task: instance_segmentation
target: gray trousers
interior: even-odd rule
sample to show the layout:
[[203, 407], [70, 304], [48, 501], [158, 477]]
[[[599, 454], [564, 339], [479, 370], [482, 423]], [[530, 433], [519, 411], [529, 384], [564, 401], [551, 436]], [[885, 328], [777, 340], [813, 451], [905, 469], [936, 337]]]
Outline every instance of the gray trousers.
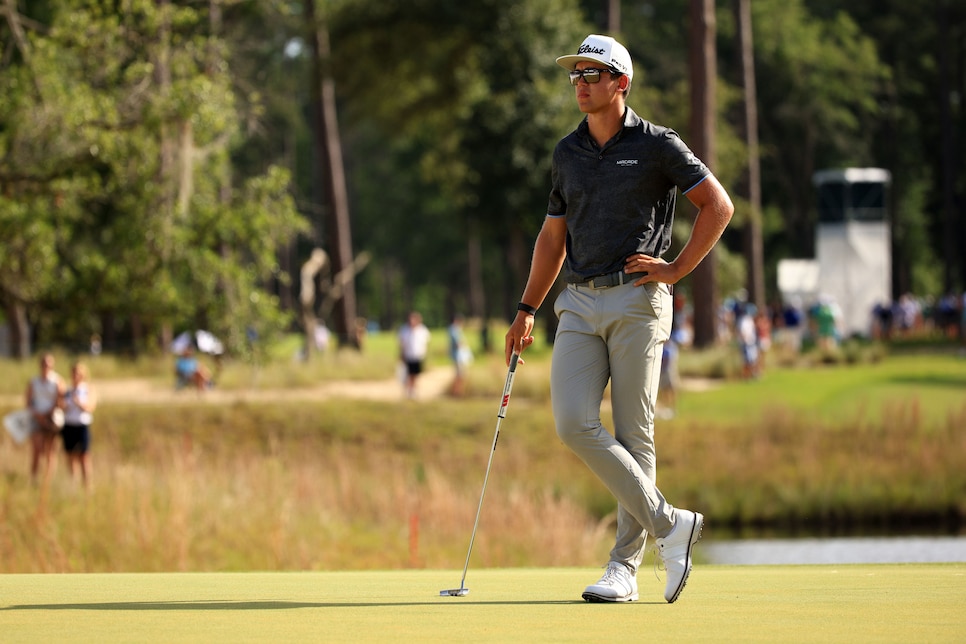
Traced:
[[[654, 417], [660, 373], [663, 343], [669, 338], [672, 320], [672, 299], [666, 284], [652, 283], [637, 287], [630, 283], [602, 289], [570, 285], [558, 296], [554, 308], [559, 321], [553, 349], [551, 373], [551, 395], [557, 434], [599, 478], [618, 501], [616, 542], [609, 559], [625, 564], [635, 572], [642, 560], [647, 532], [659, 538], [667, 536], [673, 526], [672, 508], [656, 486], [656, 457], [654, 439]], [[614, 428], [613, 434], [603, 427], [600, 417], [601, 401], [610, 381]]]

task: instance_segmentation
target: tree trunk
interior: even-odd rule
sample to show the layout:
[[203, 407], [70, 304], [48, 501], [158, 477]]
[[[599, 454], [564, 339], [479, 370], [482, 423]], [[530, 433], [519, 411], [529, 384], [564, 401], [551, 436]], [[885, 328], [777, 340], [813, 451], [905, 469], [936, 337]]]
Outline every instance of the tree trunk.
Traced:
[[957, 273], [961, 267], [957, 251], [956, 219], [955, 194], [956, 175], [955, 168], [957, 156], [955, 152], [956, 133], [955, 122], [952, 116], [952, 106], [954, 91], [951, 81], [952, 76], [950, 22], [952, 16], [948, 6], [941, 2], [937, 16], [939, 24], [939, 40], [940, 130], [943, 134], [940, 147], [941, 161], [941, 219], [943, 263], [943, 293], [953, 293]]
[[761, 220], [761, 189], [756, 82], [753, 49], [753, 36], [750, 0], [735, 0], [735, 14], [739, 43], [739, 61], [740, 83], [743, 89], [744, 117], [742, 128], [748, 153], [748, 164], [742, 183], [743, 191], [749, 205], [748, 219], [744, 229], [744, 251], [748, 267], [747, 286], [749, 300], [762, 310], [766, 304], [763, 247]]
[[621, 4], [620, 0], [606, 0], [607, 26], [607, 33], [614, 34], [618, 34], [621, 29]]
[[[159, 198], [159, 208], [162, 225], [162, 238], [159, 242], [162, 268], [169, 264], [174, 242], [174, 199], [172, 178], [175, 166], [176, 144], [171, 134], [169, 125], [163, 119], [159, 127], [159, 140], [160, 155], [158, 173], [158, 184], [161, 188]], [[170, 14], [168, 10], [169, 0], [158, 0], [158, 5], [162, 12], [163, 18], [158, 39], [159, 46], [154, 61], [154, 76], [159, 88], [159, 95], [163, 101], [167, 99], [171, 86], [170, 51]], [[163, 348], [166, 351], [174, 334], [170, 321], [164, 321], [162, 325], [161, 333]]]
[[486, 302], [483, 278], [482, 242], [479, 230], [480, 226], [478, 219], [472, 217], [469, 222], [467, 239], [468, 277], [468, 286], [469, 292], [467, 300], [469, 305], [469, 317], [477, 319], [485, 320]]
[[[328, 242], [333, 274], [337, 275], [351, 268], [353, 260], [348, 198], [337, 118], [334, 81], [331, 72], [331, 55], [328, 29], [324, 17], [317, 15], [316, 0], [306, 2], [307, 16], [312, 29], [311, 38], [314, 56], [314, 79], [316, 100], [314, 105], [315, 141], [316, 154], [321, 166], [320, 184], [326, 187], [326, 203]], [[344, 286], [341, 296], [333, 309], [333, 321], [334, 331], [340, 343], [359, 349], [358, 334], [354, 332], [357, 307], [353, 276]]]
[[[715, 26], [714, 0], [690, 0], [690, 69], [691, 91], [691, 149], [713, 170], [715, 163], [714, 129], [716, 76]], [[716, 324], [717, 290], [715, 270], [715, 251], [713, 248], [692, 273], [694, 317], [694, 345], [700, 348], [712, 345], [716, 338]]]
[[11, 356], [18, 359], [27, 359], [30, 355], [30, 342], [29, 325], [26, 307], [22, 302], [13, 301], [8, 303], [6, 307], [6, 314], [10, 336], [10, 346]]

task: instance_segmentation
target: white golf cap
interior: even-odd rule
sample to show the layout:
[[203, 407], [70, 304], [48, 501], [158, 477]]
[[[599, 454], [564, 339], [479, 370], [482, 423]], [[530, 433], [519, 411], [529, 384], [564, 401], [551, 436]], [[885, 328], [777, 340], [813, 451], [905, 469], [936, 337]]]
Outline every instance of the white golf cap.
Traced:
[[631, 58], [626, 48], [612, 37], [601, 35], [589, 35], [582, 43], [578, 49], [577, 54], [561, 56], [556, 59], [557, 64], [571, 71], [575, 69], [576, 63], [581, 61], [598, 62], [608, 66], [628, 76], [629, 80], [633, 80], [633, 68]]

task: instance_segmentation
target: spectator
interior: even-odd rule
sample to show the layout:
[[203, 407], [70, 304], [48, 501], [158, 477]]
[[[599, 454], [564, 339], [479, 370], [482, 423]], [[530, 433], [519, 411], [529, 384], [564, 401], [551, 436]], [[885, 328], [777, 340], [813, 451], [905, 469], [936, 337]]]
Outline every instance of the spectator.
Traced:
[[736, 334], [742, 358], [742, 378], [747, 379], [756, 378], [758, 374], [759, 354], [758, 338], [753, 315], [754, 306], [749, 304], [740, 304], [736, 307], [735, 318]]
[[918, 330], [921, 322], [921, 309], [919, 303], [911, 294], [907, 293], [900, 296], [897, 309], [898, 327], [902, 335], [907, 336]]
[[960, 339], [963, 344], [966, 344], [966, 292], [965, 290], [959, 300], [960, 321], [959, 332]]
[[29, 381], [26, 391], [26, 406], [32, 412], [34, 429], [30, 436], [31, 450], [31, 478], [36, 484], [41, 464], [43, 462], [45, 482], [49, 477], [55, 464], [53, 457], [57, 437], [63, 424], [62, 401], [65, 389], [63, 379], [54, 370], [55, 360], [52, 354], [46, 352], [40, 359], [40, 373]]
[[758, 357], [756, 375], [760, 376], [764, 369], [767, 357], [772, 345], [772, 319], [770, 314], [767, 309], [758, 310], [754, 317], [754, 322], [756, 333], [758, 349]]
[[96, 395], [89, 382], [89, 372], [85, 364], [77, 362], [72, 367], [72, 387], [66, 391], [64, 398], [65, 402], [64, 411], [65, 422], [62, 432], [63, 445], [67, 455], [70, 474], [76, 480], [79, 474], [85, 488], [91, 488], [91, 469], [89, 452], [90, 442], [90, 429], [96, 404]]
[[893, 307], [891, 303], [887, 302], [877, 302], [873, 309], [873, 338], [884, 341], [888, 341], [891, 339], [893, 319]]
[[406, 324], [400, 329], [399, 336], [400, 358], [405, 368], [404, 377], [404, 391], [407, 398], [412, 399], [416, 398], [416, 386], [418, 376], [422, 373], [430, 339], [430, 333], [427, 327], [423, 324], [421, 314], [413, 310], [409, 315]]
[[813, 310], [812, 314], [815, 324], [818, 347], [824, 351], [830, 351], [836, 348], [838, 344], [838, 335], [837, 326], [838, 320], [833, 301], [828, 296], [821, 296]]
[[799, 298], [793, 297], [786, 304], [782, 312], [782, 328], [781, 333], [782, 343], [786, 349], [789, 349], [796, 354], [800, 352], [804, 333], [804, 316], [802, 310], [802, 306]]
[[936, 313], [936, 320], [937, 326], [942, 334], [948, 338], [953, 339], [958, 336], [959, 319], [960, 315], [958, 303], [958, 299], [954, 293], [950, 292], [941, 298], [937, 306]]
[[682, 329], [678, 328], [671, 331], [670, 337], [664, 344], [662, 352], [662, 358], [658, 396], [659, 405], [656, 411], [656, 417], [664, 419], [673, 419], [676, 414], [676, 400], [680, 382], [679, 360], [680, 350], [686, 332]]
[[454, 379], [450, 392], [452, 396], [462, 396], [465, 392], [465, 380], [466, 370], [473, 359], [472, 352], [465, 339], [463, 331], [463, 317], [459, 314], [455, 314], [448, 329], [450, 357], [455, 369]]
[[194, 349], [190, 344], [178, 357], [176, 363], [176, 376], [178, 388], [190, 385], [201, 391], [210, 388], [212, 385], [211, 375], [207, 368], [195, 357]]

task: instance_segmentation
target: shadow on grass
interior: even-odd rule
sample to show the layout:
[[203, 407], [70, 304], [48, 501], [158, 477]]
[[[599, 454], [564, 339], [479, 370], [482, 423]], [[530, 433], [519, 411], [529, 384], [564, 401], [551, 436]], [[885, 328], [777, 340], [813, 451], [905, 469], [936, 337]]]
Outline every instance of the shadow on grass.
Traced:
[[[162, 602], [114, 602], [92, 603], [40, 604], [14, 605], [0, 608], [0, 612], [19, 610], [44, 610], [141, 611], [187, 610], [202, 611], [233, 610], [276, 610], [306, 608], [363, 608], [425, 606], [437, 606], [448, 602], [440, 601], [398, 602], [389, 601], [379, 602], [296, 602], [274, 601], [164, 601]], [[476, 601], [458, 600], [452, 604], [497, 605], [515, 606], [520, 605], [557, 605], [586, 604], [584, 600], [508, 601]], [[638, 602], [642, 603], [664, 603], [662, 602]]]
[[966, 374], [961, 375], [955, 374], [943, 374], [932, 373], [928, 374], [916, 374], [898, 375], [888, 379], [891, 383], [915, 386], [963, 387], [966, 387]]

